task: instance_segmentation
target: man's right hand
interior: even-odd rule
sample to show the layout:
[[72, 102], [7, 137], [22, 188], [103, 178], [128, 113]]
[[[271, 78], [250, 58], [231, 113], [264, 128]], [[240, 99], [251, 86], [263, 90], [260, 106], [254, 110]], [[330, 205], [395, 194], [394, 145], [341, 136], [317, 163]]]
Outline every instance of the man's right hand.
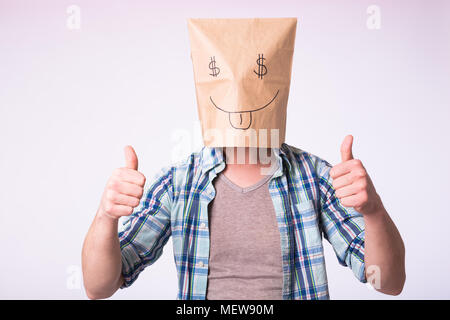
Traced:
[[99, 210], [99, 214], [115, 219], [132, 214], [134, 208], [138, 206], [144, 191], [144, 187], [146, 179], [144, 175], [138, 171], [138, 159], [134, 149], [130, 146], [126, 146], [124, 150], [126, 166], [114, 170], [112, 175], [108, 181], [103, 194]]

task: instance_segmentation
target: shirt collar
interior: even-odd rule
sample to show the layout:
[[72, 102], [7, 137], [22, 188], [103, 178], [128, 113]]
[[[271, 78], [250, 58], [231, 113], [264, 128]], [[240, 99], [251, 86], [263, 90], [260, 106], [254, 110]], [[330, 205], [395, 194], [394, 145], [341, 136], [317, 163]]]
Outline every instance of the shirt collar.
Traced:
[[[206, 173], [212, 169], [214, 169], [219, 166], [223, 165], [223, 169], [225, 166], [225, 162], [224, 159], [223, 148], [215, 147], [208, 147], [204, 146], [202, 150], [201, 155], [201, 159], [200, 159], [202, 171]], [[222, 168], [219, 172], [223, 170]], [[217, 169], [216, 172], [218, 171]]]
[[[201, 157], [201, 162], [202, 172], [206, 173], [215, 168], [215, 173], [217, 174], [222, 171], [225, 167], [225, 161], [224, 157], [223, 148], [219, 147], [208, 147], [204, 146], [202, 150]], [[287, 144], [283, 143], [281, 148], [273, 148], [276, 160], [278, 163], [278, 168], [273, 177], [277, 177], [282, 175], [286, 167], [289, 171], [291, 169], [291, 165], [289, 159], [289, 148]]]

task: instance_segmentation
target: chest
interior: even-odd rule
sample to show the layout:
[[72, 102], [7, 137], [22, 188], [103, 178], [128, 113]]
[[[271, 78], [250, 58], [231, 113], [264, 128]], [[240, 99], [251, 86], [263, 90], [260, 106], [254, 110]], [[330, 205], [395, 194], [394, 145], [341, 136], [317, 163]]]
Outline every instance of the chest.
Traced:
[[265, 256], [276, 256], [279, 260], [280, 242], [280, 233], [278, 227], [277, 217], [273, 202], [269, 191], [268, 178], [247, 188], [241, 188], [233, 184], [228, 178], [223, 177], [214, 183], [215, 191], [215, 197], [210, 203], [208, 207], [208, 219], [211, 247], [211, 255], [222, 259], [226, 257], [239, 256], [244, 261], [258, 255], [261, 258]]
[[[308, 187], [284, 176], [271, 179], [268, 183], [268, 193], [270, 197], [265, 196], [249, 202], [239, 197], [224, 197], [214, 188], [213, 180], [206, 177], [184, 187], [178, 189], [176, 200], [172, 209], [172, 230], [174, 249], [174, 254], [181, 256], [200, 256], [209, 257], [210, 241], [213, 225], [221, 225], [225, 233], [230, 233], [236, 236], [227, 239], [235, 244], [241, 243], [245, 240], [259, 238], [262, 232], [268, 232], [266, 239], [273, 239], [280, 238], [282, 248], [286, 252], [294, 247], [298, 250], [315, 247], [322, 247], [321, 225], [320, 224], [319, 191], [312, 182]], [[228, 213], [216, 216], [216, 222], [212, 221], [210, 210], [216, 204], [225, 209]]]

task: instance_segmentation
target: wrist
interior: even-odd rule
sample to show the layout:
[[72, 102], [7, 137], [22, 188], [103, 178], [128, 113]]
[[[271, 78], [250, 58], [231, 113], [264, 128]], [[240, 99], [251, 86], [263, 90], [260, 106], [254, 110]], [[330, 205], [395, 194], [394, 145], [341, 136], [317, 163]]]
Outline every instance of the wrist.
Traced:
[[101, 208], [99, 208], [96, 215], [96, 219], [101, 222], [103, 223], [112, 224], [117, 224], [119, 219], [110, 215], [104, 210]]
[[385, 210], [382, 202], [381, 199], [378, 194], [375, 194], [372, 199], [361, 212], [362, 213], [365, 215], [382, 215]]
[[364, 218], [366, 222], [371, 221], [376, 222], [374, 221], [378, 221], [380, 222], [385, 221], [388, 214], [380, 200], [380, 203], [376, 205], [368, 212], [363, 214]]

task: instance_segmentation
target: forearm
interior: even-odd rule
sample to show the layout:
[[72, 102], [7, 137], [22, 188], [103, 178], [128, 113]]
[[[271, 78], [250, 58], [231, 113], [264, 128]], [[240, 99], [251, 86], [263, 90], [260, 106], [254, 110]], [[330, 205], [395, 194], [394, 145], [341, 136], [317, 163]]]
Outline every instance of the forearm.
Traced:
[[395, 225], [384, 208], [382, 207], [378, 210], [370, 214], [364, 215], [365, 225], [365, 259], [366, 275], [369, 280], [374, 280], [375, 290], [388, 294], [397, 295], [402, 291], [405, 280], [405, 248], [401, 237]]
[[100, 299], [109, 297], [116, 292], [122, 283], [121, 269], [122, 267], [120, 246], [118, 236], [118, 220], [101, 214], [98, 212], [89, 230], [84, 243], [82, 253], [82, 264], [84, 284], [88, 297], [92, 299]]

